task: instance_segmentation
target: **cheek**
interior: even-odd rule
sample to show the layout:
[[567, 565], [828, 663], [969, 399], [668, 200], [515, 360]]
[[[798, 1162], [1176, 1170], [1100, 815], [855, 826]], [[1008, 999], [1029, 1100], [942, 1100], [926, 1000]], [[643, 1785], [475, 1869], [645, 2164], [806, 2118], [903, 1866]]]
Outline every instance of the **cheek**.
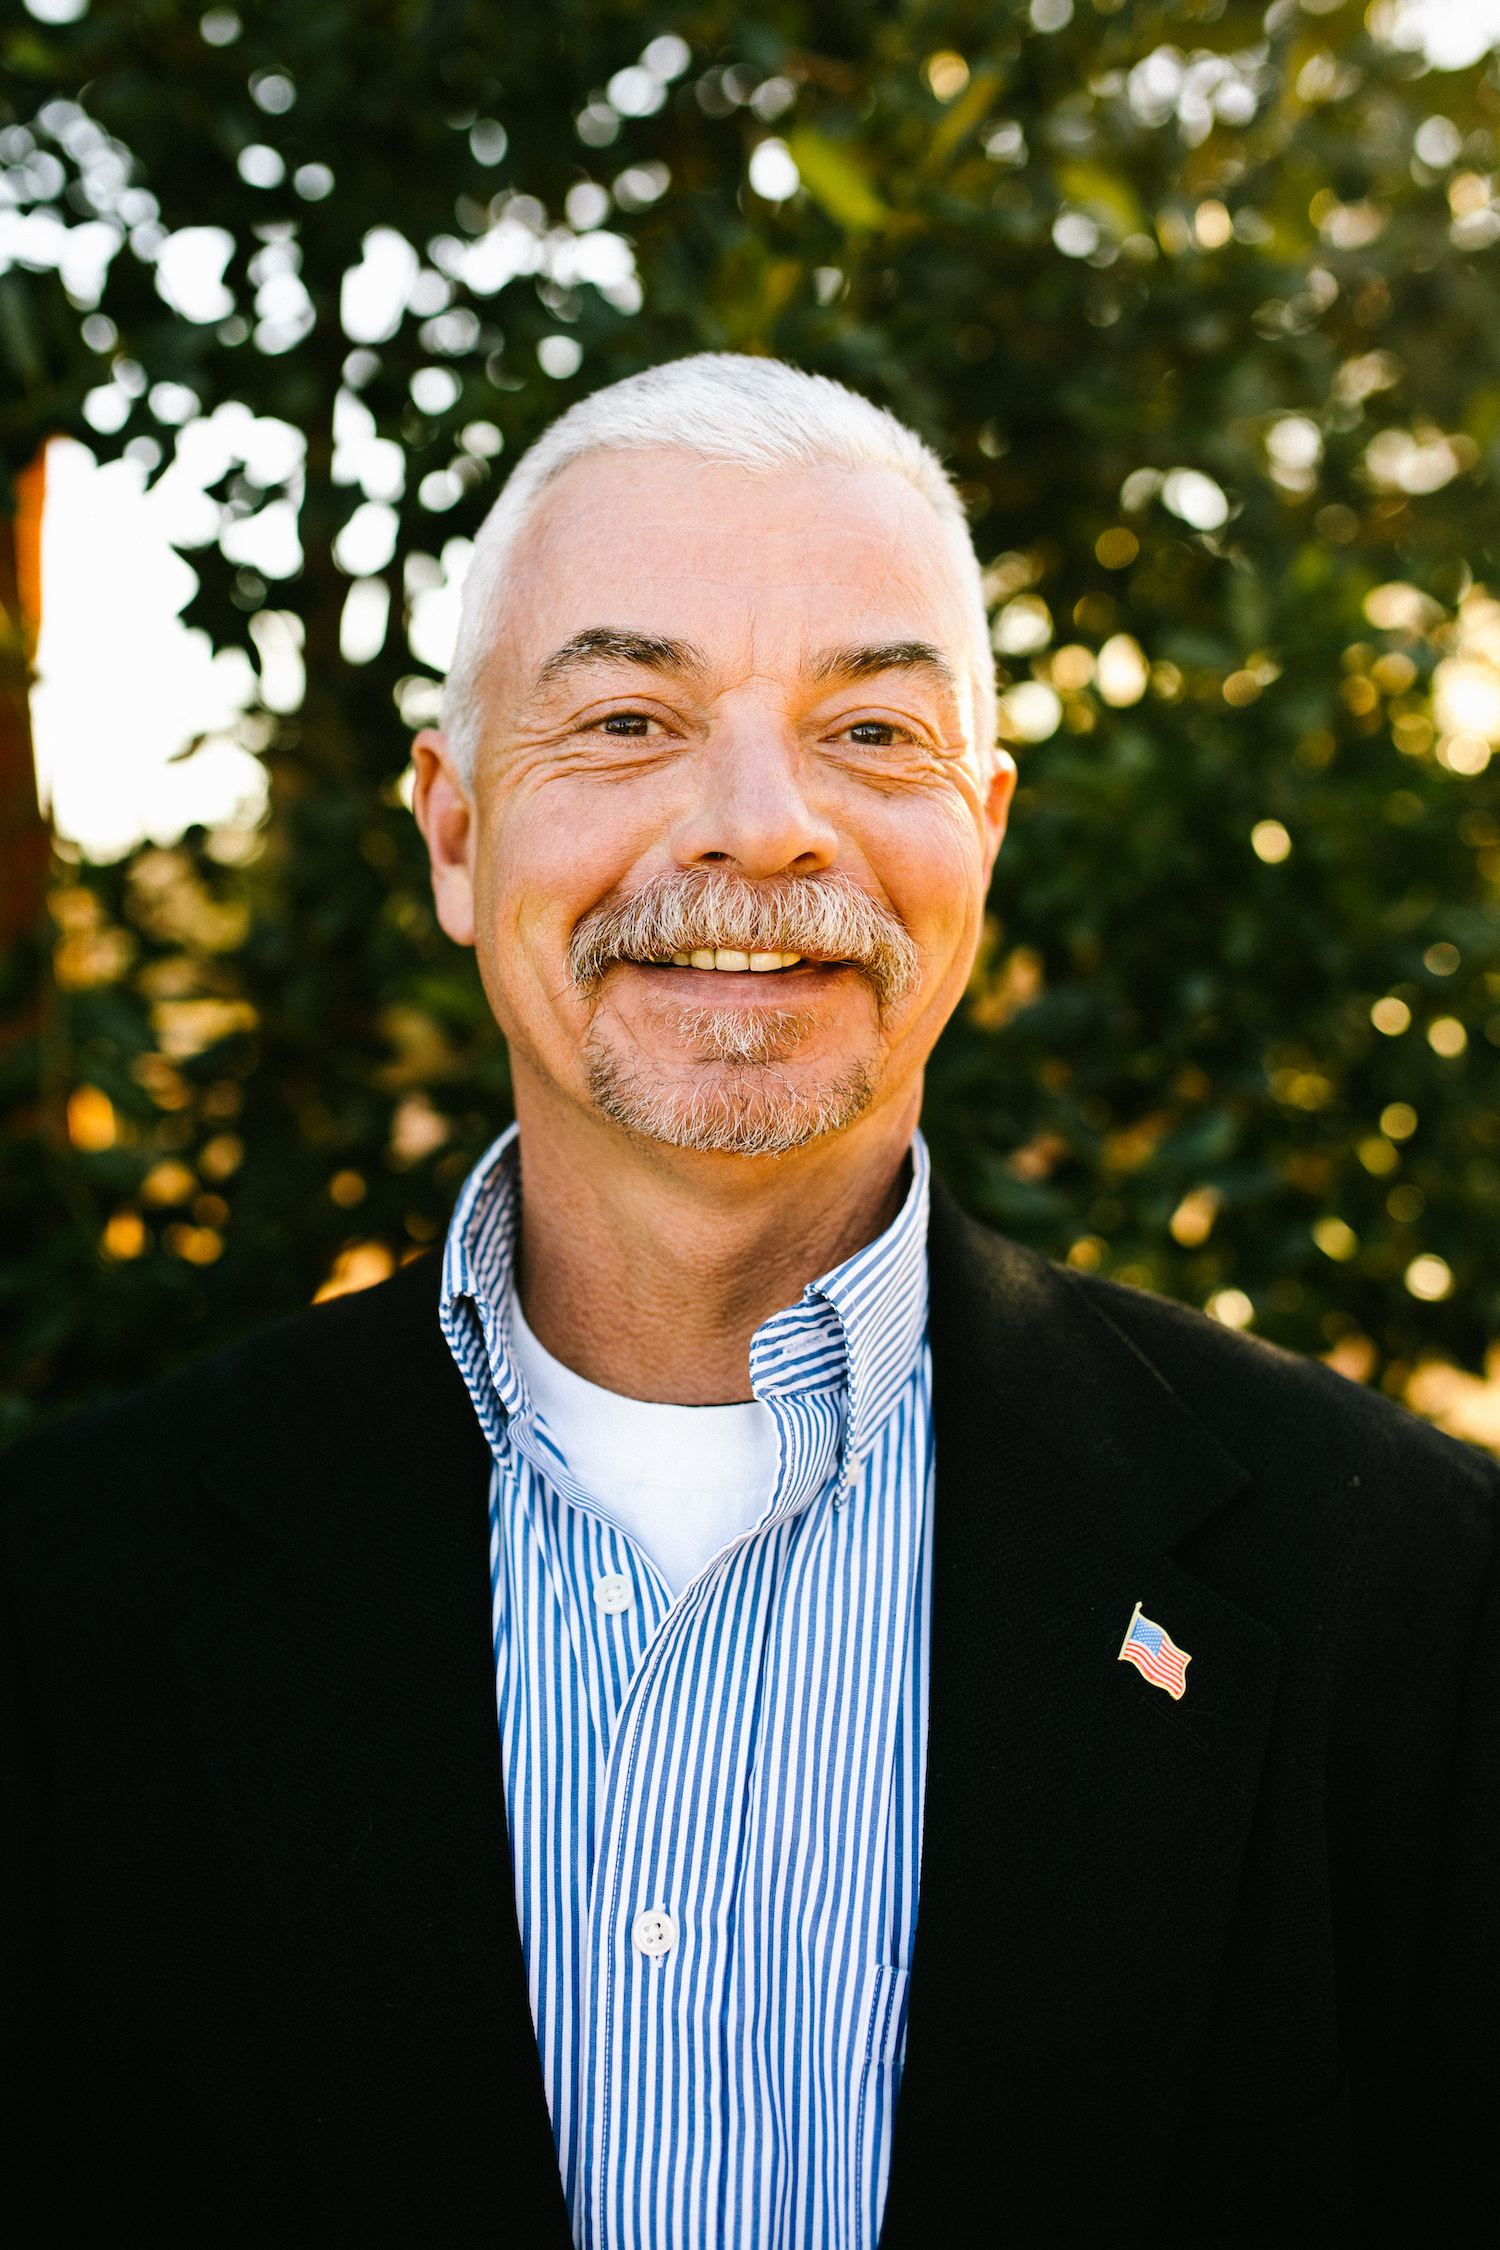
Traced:
[[956, 794], [916, 801], [910, 798], [892, 804], [888, 815], [868, 827], [865, 846], [870, 865], [899, 915], [921, 947], [940, 956], [962, 943], [969, 932], [977, 929], [982, 915], [984, 880], [982, 848], [974, 817]]
[[479, 918], [492, 950], [519, 945], [524, 955], [534, 950], [552, 959], [565, 953], [574, 926], [588, 909], [632, 875], [661, 829], [637, 790], [562, 777], [534, 783], [523, 777], [481, 811], [476, 859]]

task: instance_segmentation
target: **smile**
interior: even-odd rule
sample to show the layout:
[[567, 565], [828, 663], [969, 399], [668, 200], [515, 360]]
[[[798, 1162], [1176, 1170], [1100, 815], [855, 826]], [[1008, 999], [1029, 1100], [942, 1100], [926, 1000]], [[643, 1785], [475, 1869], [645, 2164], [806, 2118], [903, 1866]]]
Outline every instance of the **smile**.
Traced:
[[725, 973], [772, 973], [794, 967], [804, 959], [800, 953], [779, 951], [747, 952], [725, 948], [706, 949], [674, 953], [666, 960], [657, 961], [644, 965], [686, 967]]

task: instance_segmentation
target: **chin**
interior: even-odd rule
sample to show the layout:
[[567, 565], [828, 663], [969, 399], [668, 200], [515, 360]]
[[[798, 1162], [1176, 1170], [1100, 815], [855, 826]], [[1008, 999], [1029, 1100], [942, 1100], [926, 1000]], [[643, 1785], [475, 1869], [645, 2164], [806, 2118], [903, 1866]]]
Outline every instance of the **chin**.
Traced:
[[[590, 1055], [589, 1088], [596, 1108], [635, 1137], [674, 1148], [705, 1153], [751, 1156], [782, 1156], [850, 1128], [872, 1105], [878, 1088], [874, 1070], [862, 1058], [838, 1074], [797, 1083], [774, 1067], [730, 1062], [690, 1067], [690, 1081], [634, 1058], [628, 1065], [605, 1049]], [[798, 1077], [807, 1079], [805, 1063]]]

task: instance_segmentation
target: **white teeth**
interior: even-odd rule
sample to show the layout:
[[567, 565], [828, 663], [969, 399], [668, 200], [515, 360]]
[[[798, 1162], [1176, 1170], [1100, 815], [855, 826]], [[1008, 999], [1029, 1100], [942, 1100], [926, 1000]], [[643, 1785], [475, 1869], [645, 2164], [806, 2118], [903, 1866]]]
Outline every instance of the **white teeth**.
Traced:
[[787, 968], [796, 965], [803, 959], [800, 953], [784, 952], [781, 957], [782, 965]]
[[714, 966], [717, 970], [728, 972], [744, 972], [750, 968], [750, 954], [732, 949], [718, 948], [715, 953]]
[[685, 952], [676, 952], [671, 957], [672, 966], [690, 966], [690, 955]]
[[697, 969], [713, 969], [717, 966], [715, 952], [711, 949], [699, 949], [693, 951], [690, 957], [691, 966]]
[[761, 973], [776, 971], [783, 966], [783, 955], [779, 952], [757, 952], [749, 954], [749, 967], [752, 972]]

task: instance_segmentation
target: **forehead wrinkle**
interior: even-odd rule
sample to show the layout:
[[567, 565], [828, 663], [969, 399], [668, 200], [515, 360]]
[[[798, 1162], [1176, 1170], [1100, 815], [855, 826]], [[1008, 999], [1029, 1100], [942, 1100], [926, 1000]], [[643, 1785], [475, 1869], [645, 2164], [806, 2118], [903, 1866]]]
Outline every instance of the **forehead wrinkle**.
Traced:
[[[951, 697], [960, 721], [967, 735], [972, 735], [979, 708], [980, 682], [967, 658], [958, 673], [942, 648], [930, 643], [913, 642], [893, 645], [906, 649], [917, 661], [909, 663], [908, 668], [916, 669], [920, 659], [918, 652], [935, 661], [936, 674]], [[877, 598], [883, 597], [893, 588], [902, 589], [904, 579], [896, 557], [892, 555], [888, 559]]]
[[689, 644], [666, 637], [607, 626], [590, 628], [574, 635], [544, 660], [536, 676], [536, 688], [540, 691], [572, 673], [588, 667], [625, 664], [660, 673], [681, 675], [701, 673], [705, 666], [701, 654]]

